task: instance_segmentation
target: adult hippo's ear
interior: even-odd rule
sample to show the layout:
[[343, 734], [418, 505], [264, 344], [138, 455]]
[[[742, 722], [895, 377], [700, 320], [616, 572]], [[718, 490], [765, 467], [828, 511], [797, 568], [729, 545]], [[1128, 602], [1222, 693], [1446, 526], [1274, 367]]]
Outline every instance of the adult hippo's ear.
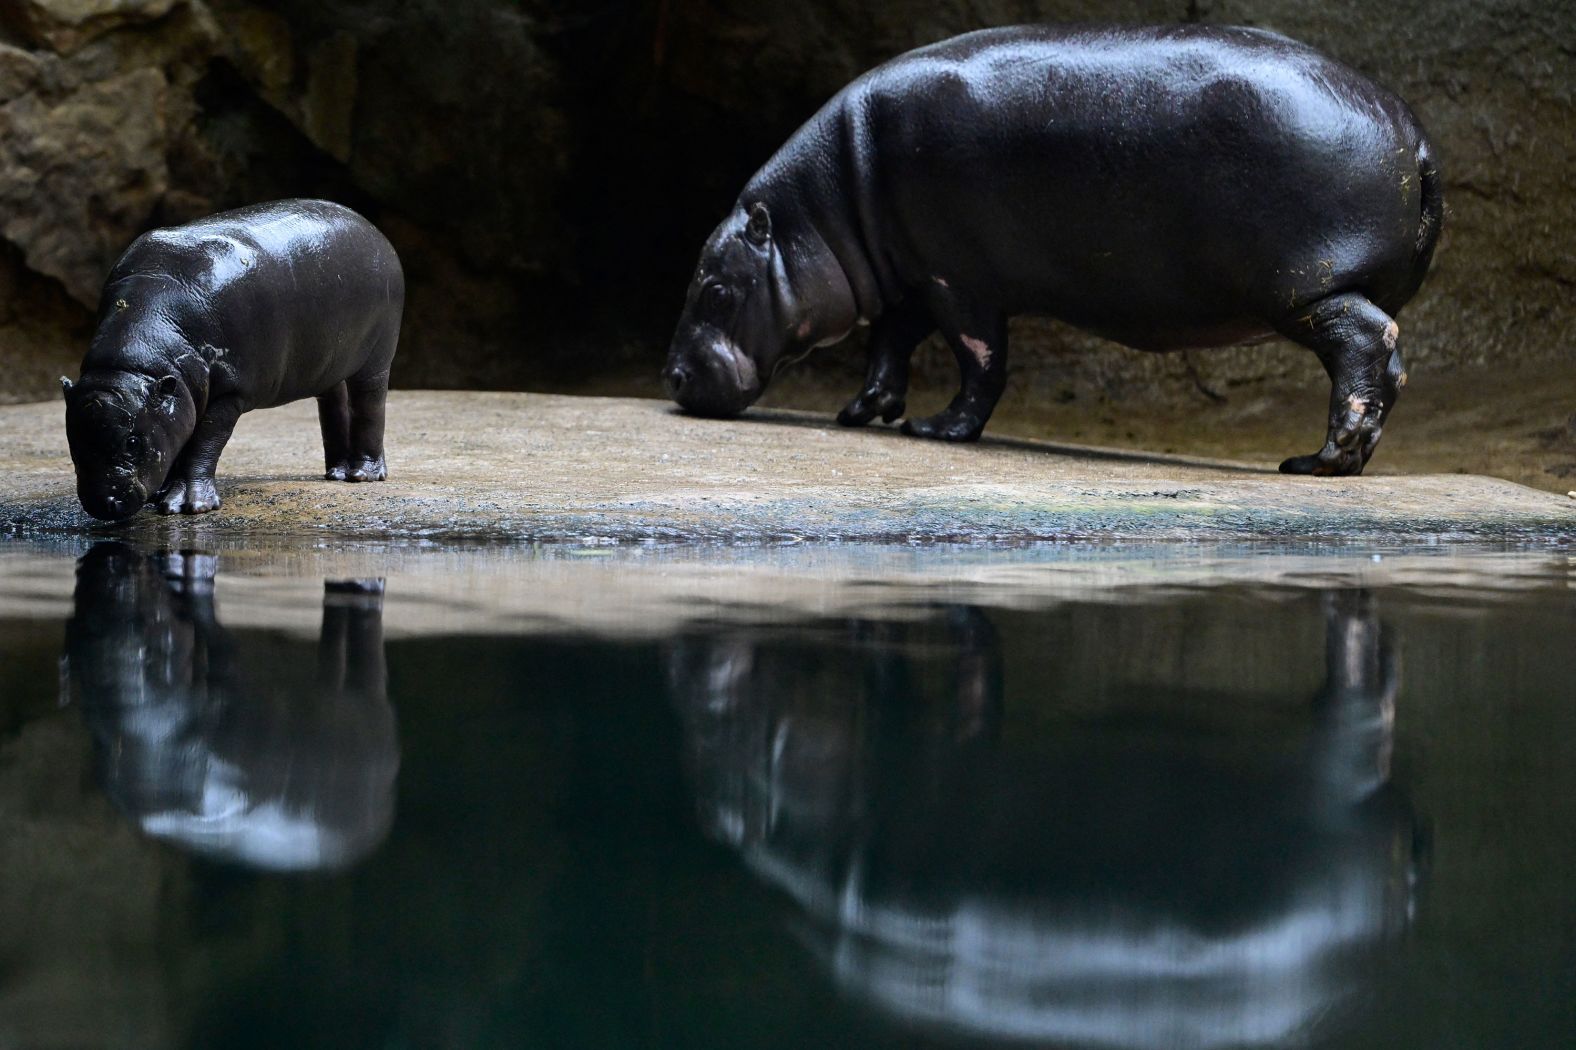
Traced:
[[770, 243], [772, 231], [771, 216], [765, 203], [757, 202], [751, 209], [745, 232], [748, 240], [758, 247], [764, 248]]

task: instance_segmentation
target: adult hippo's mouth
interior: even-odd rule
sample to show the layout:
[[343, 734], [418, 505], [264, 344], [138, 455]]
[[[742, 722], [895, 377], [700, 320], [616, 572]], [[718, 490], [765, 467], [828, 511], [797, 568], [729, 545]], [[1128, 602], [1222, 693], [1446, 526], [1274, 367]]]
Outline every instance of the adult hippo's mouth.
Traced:
[[674, 354], [664, 374], [665, 385], [671, 398], [687, 411], [703, 416], [720, 417], [736, 416], [750, 406], [765, 390], [759, 371], [753, 360], [731, 341], [716, 338], [704, 352], [686, 359]]

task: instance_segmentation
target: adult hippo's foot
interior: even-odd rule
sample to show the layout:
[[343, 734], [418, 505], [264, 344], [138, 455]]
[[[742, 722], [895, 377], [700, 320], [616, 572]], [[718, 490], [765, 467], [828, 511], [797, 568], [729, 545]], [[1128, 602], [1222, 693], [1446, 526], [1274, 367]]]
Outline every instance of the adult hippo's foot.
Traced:
[[1391, 317], [1359, 293], [1343, 293], [1315, 302], [1280, 326], [1281, 333], [1316, 352], [1332, 381], [1328, 434], [1323, 448], [1317, 453], [1289, 458], [1280, 465], [1281, 473], [1323, 476], [1359, 476], [1376, 449], [1386, 420], [1407, 380], [1399, 347], [1399, 328]]
[[963, 443], [976, 441], [980, 437], [986, 422], [986, 418], [965, 408], [951, 407], [927, 418], [905, 420], [901, 428], [904, 434], [923, 438]]
[[864, 426], [879, 416], [885, 423], [892, 423], [902, 416], [906, 408], [906, 399], [903, 391], [890, 389], [871, 389], [867, 388], [854, 398], [837, 416], [837, 421], [841, 426], [852, 427]]
[[[1291, 457], [1281, 463], [1279, 471], [1286, 474], [1322, 476], [1359, 476], [1381, 435], [1380, 413], [1372, 409], [1359, 398], [1353, 395], [1341, 409], [1332, 409], [1332, 421], [1329, 436], [1324, 447], [1315, 454]], [[1338, 411], [1339, 419], [1334, 418]]]
[[213, 478], [173, 479], [151, 500], [155, 510], [162, 515], [207, 513], [218, 509], [221, 504]]

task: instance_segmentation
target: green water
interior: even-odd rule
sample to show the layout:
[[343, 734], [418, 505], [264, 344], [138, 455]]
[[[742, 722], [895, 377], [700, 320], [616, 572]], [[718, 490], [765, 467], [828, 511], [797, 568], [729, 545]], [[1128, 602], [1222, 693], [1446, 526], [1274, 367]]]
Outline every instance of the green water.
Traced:
[[1035, 1046], [1559, 1047], [1576, 1043], [1576, 567], [1567, 552], [1034, 548], [1015, 551], [304, 550], [188, 552], [0, 546], [0, 1047], [236, 1047], [851, 1048]]

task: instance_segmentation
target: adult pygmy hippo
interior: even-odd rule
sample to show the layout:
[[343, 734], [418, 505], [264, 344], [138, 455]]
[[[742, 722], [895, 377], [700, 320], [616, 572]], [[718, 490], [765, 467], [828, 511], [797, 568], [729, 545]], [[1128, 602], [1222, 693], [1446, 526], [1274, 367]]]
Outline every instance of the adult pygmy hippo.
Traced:
[[134, 241], [113, 268], [103, 291], [96, 331], [77, 383], [62, 379], [67, 405], [67, 433], [82, 507], [94, 517], [113, 520], [131, 516], [151, 499], [160, 513], [204, 513], [221, 505], [213, 481], [218, 460], [241, 413], [315, 396], [318, 401], [328, 479], [357, 482], [385, 479], [384, 410], [390, 367], [398, 339], [404, 293], [403, 273], [394, 249], [378, 230], [352, 210], [326, 201], [286, 200], [224, 212], [185, 225], [150, 231]]
[[1315, 351], [1333, 382], [1327, 442], [1318, 453], [1283, 462], [1286, 473], [1359, 474], [1405, 381], [1394, 314], [1415, 294], [1428, 267], [1442, 220], [1440, 180], [1429, 142], [1404, 101], [1298, 42], [1259, 30], [1189, 24], [1157, 27], [1016, 27], [972, 33], [902, 55], [854, 81], [827, 104], [754, 176], [702, 251], [664, 373], [670, 393], [684, 408], [706, 415], [735, 415], [757, 399], [779, 366], [868, 322], [874, 324], [866, 386], [838, 417], [847, 426], [903, 415], [911, 352], [938, 327], [957, 357], [962, 388], [944, 412], [904, 423], [906, 433], [961, 442], [978, 438], [1005, 386], [1008, 316], [1025, 312], [1053, 316], [1134, 347], [1157, 351], [1259, 341], [1279, 334]]

